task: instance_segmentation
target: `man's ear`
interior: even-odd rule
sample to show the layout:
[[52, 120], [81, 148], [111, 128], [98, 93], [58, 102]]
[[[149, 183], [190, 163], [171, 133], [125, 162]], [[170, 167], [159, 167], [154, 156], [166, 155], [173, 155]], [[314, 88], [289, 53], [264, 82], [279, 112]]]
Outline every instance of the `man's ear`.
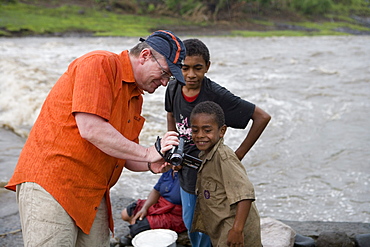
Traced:
[[143, 49], [140, 53], [139, 58], [140, 63], [142, 64], [146, 63], [144, 62], [148, 60], [151, 58], [151, 54], [152, 54], [150, 49], [148, 48]]

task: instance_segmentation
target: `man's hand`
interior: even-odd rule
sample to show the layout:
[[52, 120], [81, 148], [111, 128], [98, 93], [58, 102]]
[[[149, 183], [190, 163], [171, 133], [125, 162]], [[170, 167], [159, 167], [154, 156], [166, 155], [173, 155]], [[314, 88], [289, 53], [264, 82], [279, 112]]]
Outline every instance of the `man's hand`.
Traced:
[[161, 149], [160, 152], [161, 152], [163, 156], [165, 153], [173, 148], [173, 146], [175, 146], [179, 145], [178, 133], [174, 131], [168, 131], [163, 137], [160, 142]]
[[[161, 155], [160, 159], [150, 164], [150, 169], [155, 173], [163, 173], [171, 169], [171, 164], [167, 162], [163, 162], [163, 157], [166, 152], [170, 150], [175, 146], [179, 144], [178, 135], [178, 133], [174, 131], [168, 131], [160, 140], [159, 147], [154, 147], [157, 149], [157, 154]], [[156, 148], [160, 148], [160, 150], [159, 150]]]
[[152, 172], [157, 173], [162, 173], [166, 172], [171, 169], [171, 164], [167, 162], [161, 163], [162, 162], [158, 162], [156, 163], [152, 163], [151, 162], [150, 167], [152, 171]]
[[165, 134], [163, 138], [158, 138], [155, 144], [147, 149], [148, 157], [150, 157], [150, 162], [154, 164], [155, 163], [163, 163], [164, 161], [163, 157], [165, 153], [173, 147], [179, 144], [178, 136], [178, 132], [170, 131]]

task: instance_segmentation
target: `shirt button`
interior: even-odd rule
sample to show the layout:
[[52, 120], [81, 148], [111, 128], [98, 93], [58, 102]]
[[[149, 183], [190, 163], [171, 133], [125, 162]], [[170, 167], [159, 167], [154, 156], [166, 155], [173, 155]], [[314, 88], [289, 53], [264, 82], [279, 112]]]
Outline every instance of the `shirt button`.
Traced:
[[98, 210], [98, 207], [95, 207], [94, 210]]
[[128, 123], [130, 123], [130, 119], [129, 118]]

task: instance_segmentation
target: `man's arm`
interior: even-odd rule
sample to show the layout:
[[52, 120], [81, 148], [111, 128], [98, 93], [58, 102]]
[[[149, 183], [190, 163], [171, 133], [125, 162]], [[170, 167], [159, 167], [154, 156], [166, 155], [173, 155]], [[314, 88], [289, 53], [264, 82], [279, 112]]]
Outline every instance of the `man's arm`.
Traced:
[[244, 226], [248, 217], [252, 202], [252, 200], [243, 200], [238, 202], [237, 201], [236, 211], [236, 215], [234, 221], [233, 227], [229, 230], [228, 235], [227, 242], [228, 246], [243, 246], [244, 241], [244, 237], [245, 237], [243, 232]]
[[245, 155], [252, 147], [258, 139], [266, 127], [269, 122], [271, 118], [271, 116], [260, 108], [256, 106], [253, 114], [251, 118], [253, 122], [251, 127], [246, 137], [239, 147], [235, 152], [240, 161], [241, 160], [242, 160]]
[[[105, 153], [116, 158], [123, 159], [130, 161], [140, 161], [134, 163], [141, 166], [137, 168], [146, 171], [148, 171], [147, 162], [157, 163], [155, 162], [163, 162], [162, 158], [157, 151], [154, 145], [147, 148], [127, 139], [106, 120], [96, 115], [87, 113], [78, 112], [74, 114], [81, 137], [88, 141]], [[167, 132], [161, 140], [162, 153], [171, 149], [173, 145], [178, 145], [177, 133], [173, 132]]]

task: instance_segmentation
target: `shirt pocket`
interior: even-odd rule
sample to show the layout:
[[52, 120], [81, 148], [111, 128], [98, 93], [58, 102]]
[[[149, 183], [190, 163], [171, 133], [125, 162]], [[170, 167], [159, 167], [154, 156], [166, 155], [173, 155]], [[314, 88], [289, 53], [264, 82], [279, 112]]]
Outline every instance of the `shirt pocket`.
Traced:
[[204, 191], [214, 192], [213, 193], [215, 192], [217, 188], [217, 184], [216, 183], [211, 181], [208, 181], [203, 185]]
[[203, 193], [204, 200], [207, 205], [209, 208], [213, 208], [219, 210], [221, 206], [221, 208], [228, 207], [227, 197], [223, 185], [218, 183], [214, 181], [207, 181], [204, 185], [202, 193]]
[[213, 182], [208, 181], [204, 184], [203, 189], [201, 192], [205, 202], [208, 206], [212, 207], [217, 205], [217, 184]]

